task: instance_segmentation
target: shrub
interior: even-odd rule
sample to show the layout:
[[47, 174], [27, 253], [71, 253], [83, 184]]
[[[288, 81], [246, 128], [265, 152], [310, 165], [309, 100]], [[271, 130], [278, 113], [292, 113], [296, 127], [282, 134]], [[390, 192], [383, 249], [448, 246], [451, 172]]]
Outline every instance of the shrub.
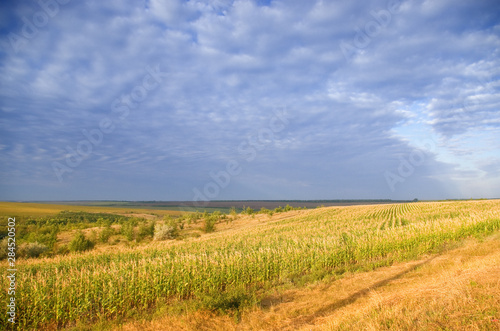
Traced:
[[185, 216], [187, 218], [188, 222], [188, 224], [194, 223], [196, 224], [198, 220], [202, 217], [202, 214], [199, 212], [194, 212], [196, 213], [191, 213]]
[[78, 232], [72, 240], [69, 245], [69, 250], [73, 252], [78, 252], [83, 251], [90, 250], [94, 248], [94, 243], [90, 240], [85, 238], [84, 234], [82, 232]]
[[52, 249], [57, 240], [57, 234], [59, 230], [57, 226], [50, 225], [48, 226], [40, 226], [36, 228], [30, 229], [29, 233], [22, 239], [27, 242], [36, 242], [45, 245], [48, 249]]
[[267, 215], [272, 216], [274, 213], [275, 212], [264, 207], [262, 207], [260, 211], [259, 212], [259, 213], [264, 214], [269, 214]]
[[137, 241], [142, 241], [147, 235], [147, 230], [145, 225], [143, 224], [141, 224], [138, 229], [137, 237]]
[[92, 229], [89, 236], [89, 240], [93, 242], [94, 244], [97, 243], [97, 239], [98, 237], [97, 233], [94, 228], [93, 231]]
[[66, 245], [62, 245], [58, 247], [57, 246], [56, 253], [57, 254], [65, 255], [68, 254], [70, 252], [68, 246]]
[[121, 228], [121, 233], [126, 237], [128, 241], [132, 241], [133, 240], [135, 236], [134, 229], [134, 225], [131, 223], [125, 223], [127, 224], [123, 224]]
[[218, 216], [216, 215], [210, 215], [203, 220], [205, 221], [204, 224], [203, 231], [207, 233], [210, 233], [215, 231], [215, 225], [218, 220]]
[[139, 226], [138, 233], [137, 238], [138, 236], [138, 240], [141, 240], [148, 236], [149, 236], [153, 237], [155, 232], [155, 222], [152, 222], [150, 225], [142, 224]]
[[8, 256], [8, 239], [7, 237], [3, 239], [2, 239], [0, 243], [0, 260], [6, 259]]
[[239, 285], [228, 290], [222, 291], [212, 290], [207, 293], [200, 293], [198, 296], [200, 308], [203, 308], [224, 313], [233, 312], [238, 315], [240, 309], [251, 306], [257, 302], [254, 294], [249, 292], [244, 286]]
[[99, 237], [99, 241], [103, 243], [107, 243], [110, 237], [114, 234], [114, 230], [110, 227], [106, 227], [100, 232]]
[[167, 224], [155, 226], [154, 239], [155, 240], [160, 241], [170, 239], [174, 239], [178, 237], [179, 233], [178, 226], [177, 228], [177, 223], [173, 221], [171, 221], [167, 223]]
[[40, 256], [40, 255], [48, 250], [48, 247], [44, 245], [37, 242], [34, 242], [30, 243], [25, 243], [19, 246], [19, 256], [25, 257], [28, 258], [36, 258]]
[[137, 226], [141, 220], [141, 219], [137, 217], [132, 217], [134, 218], [131, 218], [129, 222], [132, 226], [133, 227]]

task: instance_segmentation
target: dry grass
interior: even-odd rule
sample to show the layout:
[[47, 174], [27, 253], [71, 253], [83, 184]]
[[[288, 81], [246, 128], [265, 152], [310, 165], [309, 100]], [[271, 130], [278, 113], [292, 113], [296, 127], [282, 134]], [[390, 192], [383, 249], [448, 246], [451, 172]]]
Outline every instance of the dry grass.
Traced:
[[[245, 215], [239, 214], [235, 216], [227, 216], [233, 219], [228, 222], [222, 221], [216, 224], [216, 232], [224, 236], [228, 234], [228, 232], [238, 232], [242, 231], [246, 229], [253, 229], [255, 226], [267, 224], [271, 222], [277, 222], [281, 220], [290, 219], [304, 215], [310, 214], [316, 210], [295, 210], [293, 211], [283, 212], [274, 214], [271, 216], [267, 214], [263, 214]], [[202, 225], [199, 224], [195, 226], [201, 229]]]
[[469, 241], [462, 247], [440, 255], [429, 256], [421, 260], [398, 264], [373, 271], [346, 275], [341, 279], [328, 283], [317, 283], [306, 288], [286, 290], [268, 297], [262, 304], [262, 308], [243, 313], [239, 324], [228, 316], [215, 315], [208, 312], [196, 312], [178, 316], [166, 316], [150, 321], [142, 320], [123, 325], [118, 330], [316, 330], [500, 330], [500, 235], [496, 234], [483, 242]]
[[34, 217], [55, 215], [63, 210], [70, 211], [78, 211], [98, 213], [110, 213], [129, 216], [148, 218], [152, 218], [154, 214], [163, 216], [168, 215], [174, 216], [183, 214], [186, 212], [171, 210], [159, 210], [137, 209], [129, 208], [90, 206], [68, 205], [45, 204], [37, 203], [2, 202], [0, 202], [0, 216], [15, 217]]
[[362, 330], [440, 330], [444, 329], [459, 330], [499, 330], [500, 298], [500, 236], [496, 236], [483, 243], [471, 243], [459, 249], [417, 263], [418, 268], [414, 269], [415, 265], [407, 264], [409, 272], [393, 279], [382, 287], [374, 287], [365, 293], [356, 304], [337, 311], [318, 320], [316, 324], [323, 324], [316, 329], [325, 330]]

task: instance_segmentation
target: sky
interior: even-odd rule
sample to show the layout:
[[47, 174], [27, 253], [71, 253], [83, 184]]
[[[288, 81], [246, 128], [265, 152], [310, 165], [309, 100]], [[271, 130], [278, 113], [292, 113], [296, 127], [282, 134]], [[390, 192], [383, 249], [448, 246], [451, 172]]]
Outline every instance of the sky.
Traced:
[[415, 199], [500, 198], [500, 3], [496, 0], [380, 0], [363, 1], [291, 0], [215, 0], [73, 1], [68, 0], [8, 1], [0, 3], [0, 200], [180, 200], [201, 203], [206, 200], [285, 199]]

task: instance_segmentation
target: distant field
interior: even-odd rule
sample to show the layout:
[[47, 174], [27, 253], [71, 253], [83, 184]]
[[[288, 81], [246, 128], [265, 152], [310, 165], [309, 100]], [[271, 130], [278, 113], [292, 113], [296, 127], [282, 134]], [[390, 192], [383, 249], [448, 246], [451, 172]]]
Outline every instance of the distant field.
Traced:
[[117, 207], [99, 206], [74, 205], [60, 204], [38, 203], [8, 202], [0, 202], [0, 216], [11, 217], [17, 217], [21, 216], [26, 217], [34, 217], [55, 215], [63, 210], [70, 211], [100, 212], [122, 214], [129, 214], [134, 213], [138, 214], [149, 213], [161, 215], [180, 215], [184, 212], [172, 210], [157, 210], [146, 208]]
[[93, 206], [111, 208], [127, 208], [157, 210], [194, 211], [209, 212], [220, 211], [228, 214], [232, 207], [239, 212], [248, 207], [258, 210], [262, 208], [273, 209], [286, 206], [311, 208], [335, 206], [367, 205], [376, 204], [407, 203], [411, 201], [397, 200], [306, 200], [302, 201], [296, 200], [230, 200], [228, 201], [207, 201], [205, 202], [199, 201], [195, 203], [192, 201], [64, 201], [42, 202], [35, 202], [45, 204], [54, 204], [76, 206]]
[[[468, 238], [481, 239], [500, 230], [500, 200], [484, 201], [431, 202], [333, 207], [261, 214], [235, 215], [221, 220], [216, 225], [216, 231], [178, 240], [154, 241], [144, 246], [113, 246], [112, 250], [101, 250], [18, 261], [16, 300], [20, 308], [18, 326], [24, 329], [50, 329], [78, 325], [82, 326], [127, 318], [132, 320], [159, 310], [167, 314], [200, 311], [231, 316], [236, 320], [245, 309], [257, 309], [273, 306], [273, 294], [278, 287], [291, 289], [321, 281], [333, 281], [345, 274], [364, 272], [395, 263], [420, 258], [427, 254], [438, 254]], [[12, 205], [6, 204], [2, 213], [25, 207], [27, 213], [45, 209], [28, 204]], [[491, 302], [485, 299], [484, 308], [493, 316], [500, 312]], [[88, 207], [77, 206], [73, 208], [93, 208], [98, 211], [108, 211], [110, 207]], [[8, 279], [3, 276], [0, 280], [1, 288], [8, 288]], [[47, 213], [69, 206], [47, 206]], [[5, 291], [0, 291], [0, 302], [7, 300]], [[301, 311], [298, 307], [294, 316], [300, 316]], [[470, 302], [464, 301], [463, 305], [469, 307]], [[8, 265], [2, 261], [2, 269]]]

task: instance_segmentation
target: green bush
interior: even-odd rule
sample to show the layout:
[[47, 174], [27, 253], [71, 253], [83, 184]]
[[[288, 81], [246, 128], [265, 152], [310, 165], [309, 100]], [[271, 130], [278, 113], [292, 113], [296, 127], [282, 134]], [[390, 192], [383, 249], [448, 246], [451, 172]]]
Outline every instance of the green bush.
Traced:
[[36, 242], [42, 244], [48, 248], [48, 249], [52, 249], [57, 240], [57, 235], [59, 231], [59, 227], [52, 225], [48, 226], [41, 226], [31, 229], [29, 233], [25, 237], [24, 235], [23, 241], [30, 242]]
[[78, 252], [83, 251], [90, 250], [94, 248], [94, 243], [90, 240], [84, 237], [86, 236], [81, 232], [78, 232], [72, 240], [69, 245], [69, 250], [72, 252]]
[[177, 238], [179, 234], [179, 230], [175, 221], [172, 220], [167, 223], [163, 225], [159, 225], [155, 226], [154, 239], [155, 240], [160, 241], [169, 239], [173, 239]]
[[0, 260], [6, 259], [8, 256], [8, 238], [6, 237], [0, 241]]
[[197, 295], [199, 308], [206, 309], [213, 311], [217, 311], [221, 313], [227, 313], [232, 312], [239, 315], [239, 310], [255, 305], [257, 301], [256, 296], [246, 288], [240, 285], [230, 289], [226, 289], [225, 291], [216, 290], [212, 290], [207, 293], [201, 293]]
[[210, 233], [215, 231], [215, 225], [218, 220], [218, 216], [216, 215], [210, 215], [204, 219], [204, 224], [203, 231], [207, 233]]
[[122, 234], [126, 237], [128, 241], [130, 241], [134, 240], [135, 234], [134, 230], [134, 226], [133, 224], [129, 222], [130, 223], [126, 223], [121, 226], [121, 234]]
[[263, 206], [259, 212], [261, 214], [267, 214], [271, 216], [274, 214], [274, 211], [268, 209], [264, 207]]
[[106, 227], [100, 232], [99, 237], [99, 241], [103, 243], [107, 243], [110, 237], [115, 234], [114, 230], [110, 227]]
[[139, 241], [144, 239], [146, 236], [154, 237], [155, 229], [155, 221], [148, 225], [142, 223], [139, 227], [137, 237]]
[[94, 243], [94, 245], [97, 243], [98, 239], [98, 235], [95, 229], [93, 229], [90, 231], [89, 240]]
[[30, 243], [25, 243], [19, 246], [19, 256], [29, 258], [36, 258], [40, 256], [40, 255], [48, 250], [48, 247], [44, 245], [37, 242], [34, 242]]
[[65, 255], [69, 253], [70, 252], [68, 246], [66, 245], [61, 245], [59, 246], [58, 246], [55, 252], [56, 254]]
[[188, 224], [195, 223], [195, 225], [202, 216], [203, 215], [199, 212], [196, 212], [194, 213], [187, 214], [183, 217], [186, 219], [187, 219]]

